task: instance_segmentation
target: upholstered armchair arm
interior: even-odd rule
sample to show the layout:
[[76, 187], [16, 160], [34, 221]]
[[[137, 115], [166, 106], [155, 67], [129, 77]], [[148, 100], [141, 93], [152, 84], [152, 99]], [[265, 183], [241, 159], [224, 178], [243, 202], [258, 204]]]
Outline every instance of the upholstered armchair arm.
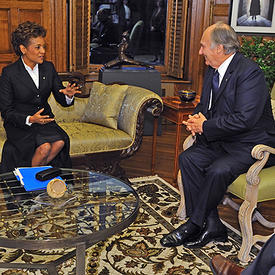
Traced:
[[246, 175], [247, 183], [251, 185], [258, 185], [260, 181], [259, 174], [267, 162], [269, 157], [270, 153], [275, 154], [275, 148], [270, 147], [265, 145], [260, 144], [253, 147], [251, 154], [253, 158], [257, 159], [257, 160], [249, 169]]
[[[238, 256], [241, 262], [247, 262], [251, 259], [249, 253], [253, 244], [259, 241], [264, 242], [268, 240], [272, 235], [258, 235], [253, 233], [252, 221], [257, 221], [264, 226], [275, 230], [275, 223], [267, 220], [257, 209], [257, 203], [261, 201], [272, 200], [274, 197], [272, 190], [274, 185], [274, 167], [271, 167], [263, 169], [268, 160], [270, 153], [275, 154], [275, 149], [265, 145], [259, 144], [252, 149], [251, 154], [253, 158], [258, 160], [251, 166], [246, 174], [246, 178], [245, 195], [244, 200], [239, 209], [238, 217], [242, 235], [242, 244]], [[240, 186], [242, 174], [237, 180], [233, 182], [231, 186], [236, 182], [239, 183], [234, 187]], [[241, 193], [237, 192], [236, 195], [241, 198]], [[235, 194], [232, 190], [229, 191]], [[236, 187], [235, 189], [235, 193], [237, 191]], [[259, 177], [260, 171], [261, 175]], [[239, 178], [239, 182], [237, 182]]]

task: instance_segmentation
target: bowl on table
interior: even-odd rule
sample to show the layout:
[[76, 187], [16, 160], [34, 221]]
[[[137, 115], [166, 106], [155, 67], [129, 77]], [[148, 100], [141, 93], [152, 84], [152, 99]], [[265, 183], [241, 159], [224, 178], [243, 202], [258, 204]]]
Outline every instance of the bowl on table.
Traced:
[[192, 90], [181, 90], [178, 92], [181, 102], [190, 102], [194, 100], [196, 96], [196, 92]]

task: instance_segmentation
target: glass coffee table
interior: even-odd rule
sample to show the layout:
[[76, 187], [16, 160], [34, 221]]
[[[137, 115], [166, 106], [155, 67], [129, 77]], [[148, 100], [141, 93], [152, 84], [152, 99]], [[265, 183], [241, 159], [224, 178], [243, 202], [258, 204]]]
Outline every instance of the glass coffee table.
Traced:
[[130, 185], [118, 179], [107, 175], [86, 170], [66, 169], [62, 169], [61, 178], [66, 182], [67, 190], [63, 197], [58, 199], [54, 199], [48, 196], [46, 190], [26, 192], [12, 173], [0, 174], [0, 247], [30, 250], [66, 248], [76, 248], [61, 257], [57, 260], [41, 264], [37, 263], [0, 263], [0, 268], [36, 268], [40, 269], [44, 268], [48, 269], [49, 274], [57, 274], [56, 266], [75, 255], [76, 255], [76, 274], [80, 275], [85, 274], [85, 249], [100, 241], [104, 240], [110, 236], [120, 232], [134, 221], [138, 213], [139, 203], [138, 195]]

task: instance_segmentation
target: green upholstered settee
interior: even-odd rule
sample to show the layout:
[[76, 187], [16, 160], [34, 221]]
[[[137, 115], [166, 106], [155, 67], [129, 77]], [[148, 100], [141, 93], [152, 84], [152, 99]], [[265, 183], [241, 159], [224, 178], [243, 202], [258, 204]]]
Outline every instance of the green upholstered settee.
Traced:
[[[163, 107], [161, 98], [155, 93], [151, 91], [140, 87], [116, 84], [112, 85], [105, 85], [98, 82], [94, 82], [91, 88], [89, 97], [76, 97], [74, 105], [67, 107], [63, 107], [57, 103], [52, 96], [48, 99], [58, 124], [66, 131], [70, 138], [70, 153], [73, 163], [79, 167], [86, 168], [111, 174], [122, 178], [124, 171], [120, 168], [119, 163], [122, 159], [132, 156], [140, 147], [142, 141], [144, 120], [144, 114], [147, 110], [154, 116], [159, 116]], [[2, 151], [3, 145], [6, 139], [5, 130], [1, 126], [0, 135], [0, 154]], [[123, 96], [118, 95], [121, 87]], [[113, 112], [112, 110], [115, 104], [116, 110]], [[106, 126], [109, 122], [110, 126]], [[98, 93], [99, 89], [101, 93]]]

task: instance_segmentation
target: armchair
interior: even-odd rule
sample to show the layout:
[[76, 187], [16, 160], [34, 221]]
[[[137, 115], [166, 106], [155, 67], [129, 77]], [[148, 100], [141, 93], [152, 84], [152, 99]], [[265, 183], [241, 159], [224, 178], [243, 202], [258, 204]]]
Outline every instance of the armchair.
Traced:
[[[275, 200], [275, 166], [264, 168], [270, 154], [275, 154], [275, 148], [260, 144], [254, 147], [251, 153], [252, 157], [257, 160], [249, 169], [246, 174], [241, 175], [228, 187], [227, 192], [232, 194], [243, 200], [242, 204], [240, 206], [226, 195], [223, 201], [223, 204], [228, 204], [234, 209], [238, 211], [238, 218], [241, 230], [242, 244], [237, 258], [242, 262], [247, 263], [250, 259], [249, 254], [253, 245], [257, 242], [266, 242], [272, 234], [266, 236], [253, 234], [252, 222], [257, 221], [267, 228], [272, 228], [275, 233], [275, 222], [270, 222], [264, 218], [257, 208], [257, 203], [271, 200]], [[184, 188], [181, 177], [181, 173], [179, 170], [178, 175], [178, 184], [181, 196], [181, 199], [179, 207], [177, 211], [177, 216], [181, 219], [185, 219], [186, 217], [184, 193]], [[191, 146], [194, 141], [194, 139], [190, 134], [184, 142], [183, 149], [184, 150]], [[273, 114], [275, 119], [275, 88], [273, 88], [272, 97]]]

